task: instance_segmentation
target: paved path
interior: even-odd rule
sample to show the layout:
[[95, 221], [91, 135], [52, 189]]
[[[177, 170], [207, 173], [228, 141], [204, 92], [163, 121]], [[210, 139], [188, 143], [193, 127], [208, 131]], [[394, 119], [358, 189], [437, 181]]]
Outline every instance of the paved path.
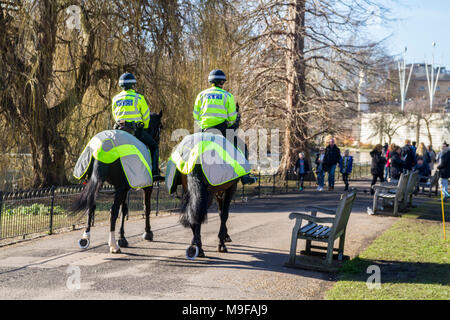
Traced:
[[[333, 282], [328, 274], [287, 268], [283, 266], [288, 257], [293, 221], [288, 219], [289, 211], [298, 210], [310, 204], [335, 205], [343, 188], [338, 186], [336, 192], [318, 193], [309, 187], [301, 194], [290, 194], [275, 196], [268, 199], [253, 199], [246, 203], [237, 203], [232, 206], [228, 227], [233, 242], [228, 245], [229, 253], [225, 254], [216, 252], [219, 218], [216, 212], [210, 213], [208, 223], [202, 227], [202, 239], [207, 258], [190, 261], [185, 258], [185, 251], [192, 237], [191, 231], [180, 226], [177, 214], [152, 218], [151, 222], [155, 241], [147, 242], [140, 239], [145, 224], [143, 220], [129, 221], [126, 225], [126, 235], [131, 247], [122, 249], [123, 254], [113, 255], [108, 253], [107, 241], [108, 229], [107, 225], [97, 226], [92, 229], [91, 246], [89, 250], [81, 250], [76, 246], [83, 230], [60, 234], [0, 248], [0, 299], [320, 299]], [[395, 222], [396, 218], [367, 215], [366, 210], [371, 200], [370, 196], [359, 193], [348, 227], [345, 252], [352, 257], [358, 254], [378, 236]], [[81, 289], [69, 289], [67, 284], [75, 273], [69, 266], [78, 266], [80, 271]], [[300, 248], [305, 244], [299, 242]]]

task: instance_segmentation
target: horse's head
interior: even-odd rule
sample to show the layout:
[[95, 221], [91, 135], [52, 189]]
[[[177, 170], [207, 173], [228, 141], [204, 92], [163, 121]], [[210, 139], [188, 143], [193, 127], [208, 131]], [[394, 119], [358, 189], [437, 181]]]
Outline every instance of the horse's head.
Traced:
[[163, 128], [161, 118], [162, 120], [162, 113], [163, 115], [162, 109], [159, 114], [155, 113], [152, 112], [150, 115], [150, 119], [149, 126], [147, 130], [147, 131], [158, 144], [159, 144], [160, 138], [160, 132]]

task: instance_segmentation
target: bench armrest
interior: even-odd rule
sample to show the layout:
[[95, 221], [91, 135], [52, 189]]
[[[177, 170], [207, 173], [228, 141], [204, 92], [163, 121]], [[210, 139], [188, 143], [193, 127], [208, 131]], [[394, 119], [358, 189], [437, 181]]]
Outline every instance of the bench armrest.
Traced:
[[307, 211], [315, 211], [327, 214], [331, 214], [334, 215], [336, 214], [336, 210], [332, 209], [330, 209], [318, 206], [308, 206], [304, 209]]
[[318, 217], [310, 216], [312, 215], [305, 213], [293, 212], [289, 214], [289, 219], [293, 220], [294, 219], [305, 219], [305, 220], [317, 223], [333, 223], [335, 219], [334, 218]]

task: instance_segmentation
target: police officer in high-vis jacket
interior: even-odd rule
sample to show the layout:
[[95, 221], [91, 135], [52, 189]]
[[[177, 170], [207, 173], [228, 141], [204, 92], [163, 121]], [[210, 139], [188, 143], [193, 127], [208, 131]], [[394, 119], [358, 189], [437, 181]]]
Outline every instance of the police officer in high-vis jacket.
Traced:
[[[217, 129], [224, 136], [226, 137], [226, 130], [232, 126], [237, 121], [238, 114], [234, 97], [232, 94], [223, 89], [224, 84], [226, 81], [226, 74], [221, 70], [216, 69], [210, 72], [208, 80], [213, 86], [199, 93], [196, 99], [193, 112], [193, 118], [198, 127], [204, 132], [209, 131], [213, 133], [217, 133]], [[241, 178], [242, 184], [248, 184], [256, 182], [256, 179], [249, 176], [250, 175], [246, 175]]]
[[158, 145], [146, 129], [148, 129], [150, 120], [150, 110], [143, 95], [135, 91], [133, 88], [137, 81], [132, 73], [123, 73], [119, 79], [119, 86], [124, 89], [112, 98], [112, 111], [115, 122], [126, 127], [137, 128], [136, 132], [136, 137], [148, 147], [151, 153], [152, 163], [152, 173], [154, 180], [163, 180], [160, 175], [158, 163], [159, 159], [159, 154]]

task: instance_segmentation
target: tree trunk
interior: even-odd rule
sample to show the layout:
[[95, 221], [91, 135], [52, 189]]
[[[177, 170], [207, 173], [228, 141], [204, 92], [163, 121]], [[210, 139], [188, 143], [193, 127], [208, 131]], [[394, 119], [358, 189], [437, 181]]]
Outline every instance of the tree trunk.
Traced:
[[293, 166], [295, 159], [295, 155], [300, 149], [306, 152], [306, 143], [305, 138], [307, 134], [306, 122], [299, 116], [306, 106], [304, 105], [305, 90], [304, 40], [305, 12], [305, 0], [295, 0], [290, 3], [287, 42], [286, 65], [286, 77], [287, 81], [286, 94], [286, 115], [283, 148], [283, 156], [280, 169], [283, 176], [285, 176], [287, 170]]

